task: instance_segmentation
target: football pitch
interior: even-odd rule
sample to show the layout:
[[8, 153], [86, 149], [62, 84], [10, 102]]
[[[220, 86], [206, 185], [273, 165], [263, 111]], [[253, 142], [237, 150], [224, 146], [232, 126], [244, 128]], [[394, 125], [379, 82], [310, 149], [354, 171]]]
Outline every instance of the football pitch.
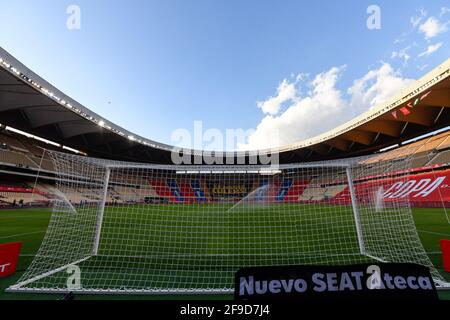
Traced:
[[[106, 209], [98, 257], [94, 257], [79, 266], [84, 270], [89, 270], [83, 279], [94, 286], [105, 286], [116, 287], [123, 283], [138, 285], [144, 283], [192, 286], [202, 271], [205, 286], [229, 286], [232, 279], [229, 275], [238, 267], [266, 264], [293, 264], [297, 263], [320, 264], [326, 258], [328, 262], [343, 263], [344, 256], [357, 252], [358, 248], [351, 210], [340, 207], [324, 206], [315, 208], [321, 215], [298, 215], [305, 210], [305, 205], [285, 204], [282, 210], [274, 211], [269, 207], [249, 212], [240, 210], [224, 214], [224, 205], [181, 205], [154, 205], [135, 207], [111, 207]], [[17, 274], [12, 277], [0, 280], [0, 299], [61, 299], [63, 295], [4, 293], [5, 289], [16, 282], [27, 268], [39, 248], [49, 224], [51, 209], [0, 210], [0, 243], [23, 241], [23, 246]], [[413, 209], [414, 220], [422, 243], [431, 260], [441, 274], [450, 282], [450, 275], [443, 272], [439, 241], [443, 239], [450, 239], [450, 227], [442, 209]], [[231, 294], [218, 295], [162, 295], [140, 296], [116, 295], [77, 295], [78, 299], [233, 299]], [[450, 299], [450, 292], [439, 292], [441, 299]], [[325, 229], [314, 229], [314, 225], [326, 225], [327, 234], [323, 234]], [[363, 257], [358, 257], [353, 262], [369, 262]], [[172, 271], [182, 266], [184, 271], [176, 274]], [[302, 252], [303, 257], [297, 257], [295, 252]], [[316, 230], [303, 234], [301, 230]], [[143, 266], [143, 270], [136, 270], [135, 266]], [[59, 281], [57, 273], [52, 281]], [[317, 256], [319, 251], [326, 256]], [[131, 253], [129, 258], [125, 253]]]

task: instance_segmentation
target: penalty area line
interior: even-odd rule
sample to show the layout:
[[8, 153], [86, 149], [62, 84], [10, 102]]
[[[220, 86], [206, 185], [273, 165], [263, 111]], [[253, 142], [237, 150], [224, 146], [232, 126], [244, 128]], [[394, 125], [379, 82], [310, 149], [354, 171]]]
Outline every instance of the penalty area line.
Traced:
[[419, 230], [418, 228], [418, 232], [421, 233], [431, 234], [436, 235], [450, 237], [450, 234], [445, 233], [431, 232], [433, 231]]
[[0, 240], [5, 239], [13, 238], [23, 236], [37, 234], [41, 234], [46, 232], [44, 231], [35, 231], [37, 232], [24, 233], [18, 234], [2, 237], [0, 237]]

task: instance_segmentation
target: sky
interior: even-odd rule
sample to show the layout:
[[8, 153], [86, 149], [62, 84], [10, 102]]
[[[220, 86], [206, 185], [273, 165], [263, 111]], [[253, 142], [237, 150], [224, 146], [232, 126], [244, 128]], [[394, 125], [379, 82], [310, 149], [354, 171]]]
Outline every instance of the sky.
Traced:
[[[450, 3], [446, 1], [376, 1], [341, 1], [173, 0], [117, 0], [113, 1], [99, 0], [0, 0], [0, 45], [32, 70], [78, 102], [109, 120], [139, 135], [159, 142], [208, 149], [251, 149], [283, 146], [309, 138], [348, 121], [387, 99], [449, 58], [450, 47]], [[232, 143], [214, 141], [206, 133], [200, 141], [194, 137], [195, 123], [202, 122], [203, 132], [221, 132], [224, 137], [229, 129], [242, 129], [246, 134]], [[180, 139], [180, 133], [192, 132], [191, 138]], [[376, 24], [376, 28], [368, 28], [368, 20]], [[367, 10], [373, 4], [379, 11]]]

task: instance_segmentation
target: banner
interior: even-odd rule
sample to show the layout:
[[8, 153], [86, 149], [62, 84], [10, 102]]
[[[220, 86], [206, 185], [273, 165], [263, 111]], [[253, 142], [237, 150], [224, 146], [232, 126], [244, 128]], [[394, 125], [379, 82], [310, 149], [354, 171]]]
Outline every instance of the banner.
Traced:
[[401, 299], [425, 301], [426, 300], [438, 300], [436, 289], [432, 278], [429, 269], [423, 266], [414, 264], [405, 264], [382, 263], [378, 264], [364, 264], [348, 266], [298, 266], [276, 267], [245, 268], [238, 271], [235, 277], [235, 300], [263, 300], [290, 299], [303, 300], [307, 299], [314, 300], [321, 299], [376, 300], [390, 300]]
[[19, 257], [21, 246], [22, 248], [22, 243], [9, 243], [0, 245], [0, 278], [6, 277], [11, 275], [15, 273]]
[[22, 193], [33, 193], [33, 189], [20, 187], [16, 187], [0, 186], [0, 192], [5, 192]]
[[249, 183], [235, 184], [228, 184], [230, 185], [219, 183], [210, 183], [209, 188], [210, 193], [212, 196], [221, 197], [245, 197], [251, 189], [250, 183], [248, 182]]
[[[441, 171], [410, 175], [405, 177], [401, 177], [387, 181], [378, 181], [370, 182], [369, 184], [379, 185], [382, 189], [381, 194], [384, 202], [399, 201], [397, 200], [408, 199], [413, 207], [423, 207], [450, 206], [450, 170], [443, 170]], [[363, 183], [357, 187], [357, 194], [362, 192], [363, 189], [368, 189], [368, 183]]]
[[[442, 207], [443, 206], [450, 207], [450, 170], [442, 170], [438, 171], [419, 174], [411, 174], [404, 176], [378, 179], [355, 183], [355, 192], [359, 202], [364, 203], [376, 202], [376, 198], [380, 198], [386, 205], [392, 202], [397, 202], [402, 200], [409, 201], [412, 207]], [[346, 188], [334, 197], [326, 200], [326, 202], [340, 204], [351, 204], [349, 189]]]
[[450, 274], [450, 240], [441, 240], [440, 245], [441, 243], [442, 256], [443, 264], [443, 268], [445, 272], [449, 272]]

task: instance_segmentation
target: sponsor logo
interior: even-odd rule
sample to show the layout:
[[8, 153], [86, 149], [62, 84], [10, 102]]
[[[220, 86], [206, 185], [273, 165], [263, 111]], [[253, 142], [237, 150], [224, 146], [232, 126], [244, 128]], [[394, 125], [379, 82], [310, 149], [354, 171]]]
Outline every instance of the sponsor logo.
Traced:
[[[419, 289], [428, 290], [433, 290], [431, 279], [424, 277], [417, 277], [411, 276], [406, 278], [402, 276], [393, 276], [386, 272], [382, 277], [380, 272], [372, 272], [372, 270], [380, 270], [379, 266], [369, 266], [366, 273], [371, 275], [364, 284], [362, 280], [364, 273], [360, 272], [326, 273], [314, 273], [311, 278], [312, 290], [317, 292], [334, 291], [341, 291], [350, 290], [348, 291], [362, 290], [364, 285], [368, 290], [383, 289], [404, 289], [409, 288], [415, 290]], [[245, 277], [240, 277], [240, 295], [246, 295], [265, 294], [269, 292], [273, 294], [298, 292], [302, 293], [306, 291], [308, 287], [308, 281], [299, 278], [295, 279], [266, 280], [258, 281], [251, 276], [247, 278]]]
[[217, 186], [217, 185], [212, 188], [212, 193], [218, 195], [235, 195], [244, 194], [248, 192], [246, 187], [241, 185], [239, 185]]
[[8, 270], [6, 269], [11, 266], [11, 263], [8, 263], [0, 265], [0, 273], [4, 273]]
[[239, 270], [236, 275], [235, 298], [245, 300], [271, 298], [293, 298], [297, 299], [301, 296], [307, 298], [339, 298], [362, 299], [367, 298], [388, 299], [392, 298], [433, 299], [437, 297], [435, 286], [428, 268], [419, 265], [409, 264], [364, 264], [366, 265], [343, 266], [302, 266], [247, 268]]
[[413, 179], [406, 181], [401, 181], [397, 182], [387, 189], [383, 194], [383, 199], [393, 199], [410, 197], [415, 198], [425, 198], [435, 191], [437, 188], [445, 186], [443, 184], [446, 178], [445, 176], [440, 176], [435, 179], [428, 178], [418, 179]]
[[6, 244], [0, 244], [0, 277], [2, 278], [7, 277], [15, 273], [16, 268], [18, 261], [20, 250], [22, 243], [8, 243]]

